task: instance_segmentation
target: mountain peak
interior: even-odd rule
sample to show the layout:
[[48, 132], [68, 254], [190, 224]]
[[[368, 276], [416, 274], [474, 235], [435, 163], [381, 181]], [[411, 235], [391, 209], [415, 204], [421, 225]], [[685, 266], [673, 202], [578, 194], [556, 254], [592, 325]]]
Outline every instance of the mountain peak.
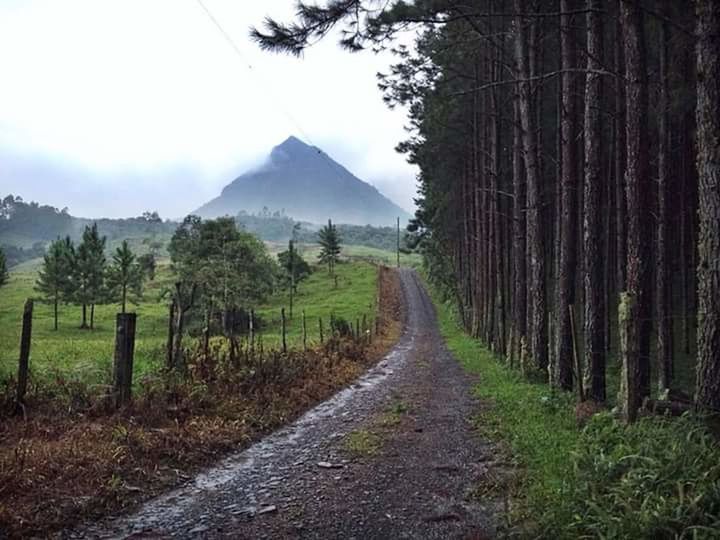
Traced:
[[221, 195], [199, 208], [196, 213], [202, 217], [215, 217], [223, 215], [235, 215], [241, 210], [252, 213], [263, 209], [284, 210], [290, 216], [298, 220], [323, 223], [329, 218], [338, 223], [387, 225], [394, 223], [396, 216], [408, 217], [404, 211], [378, 192], [374, 187], [361, 180], [317, 147], [309, 145], [294, 136], [290, 137], [273, 148], [265, 165], [241, 175], [222, 189]]
[[270, 155], [271, 161], [275, 162], [280, 161], [286, 161], [296, 157], [310, 156], [319, 152], [316, 148], [305, 143], [296, 137], [291, 135], [287, 139], [277, 146], [273, 148]]

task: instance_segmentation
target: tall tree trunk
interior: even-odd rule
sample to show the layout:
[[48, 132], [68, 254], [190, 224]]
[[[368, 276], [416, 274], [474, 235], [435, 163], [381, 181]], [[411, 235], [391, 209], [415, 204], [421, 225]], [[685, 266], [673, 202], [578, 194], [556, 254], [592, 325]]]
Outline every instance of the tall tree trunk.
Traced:
[[[618, 74], [616, 79], [615, 110], [614, 120], [615, 134], [615, 179], [616, 219], [616, 287], [619, 292], [625, 290], [626, 282], [626, 260], [627, 256], [626, 241], [627, 237], [626, 228], [626, 196], [625, 187], [626, 145], [626, 120], [625, 115], [626, 111], [625, 102], [626, 98], [624, 76], [624, 49], [621, 41], [623, 37], [622, 19], [618, 16], [616, 28], [615, 61], [615, 69]], [[618, 8], [622, 9], [621, 4], [623, 0], [619, 0]]]
[[526, 185], [522, 152], [522, 142], [519, 107], [519, 92], [514, 101], [513, 142], [513, 158], [512, 162], [513, 176], [513, 264], [514, 268], [513, 275], [513, 348], [515, 352], [514, 358], [521, 362], [525, 360], [521, 356], [526, 336], [526, 263], [525, 257], [526, 249], [526, 228], [525, 195]]
[[127, 285], [123, 283], [122, 290], [122, 313], [124, 314], [126, 311], [126, 307], [127, 289]]
[[88, 328], [87, 323], [87, 304], [83, 303], [82, 306], [82, 320], [80, 328], [82, 329], [86, 329]]
[[90, 329], [93, 330], [94, 328], [94, 319], [95, 307], [95, 303], [92, 303], [90, 306]]
[[625, 59], [626, 97], [627, 101], [626, 116], [627, 159], [626, 170], [627, 225], [626, 312], [622, 314], [625, 321], [626, 343], [623, 359], [620, 402], [625, 420], [630, 422], [635, 420], [644, 390], [644, 376], [649, 360], [645, 355], [643, 339], [644, 329], [643, 317], [647, 315], [647, 296], [648, 263], [646, 245], [649, 239], [645, 236], [648, 193], [647, 105], [648, 101], [644, 43], [643, 18], [639, 0], [622, 0], [621, 13]]
[[585, 94], [585, 163], [584, 196], [585, 202], [583, 227], [584, 249], [584, 352], [586, 371], [586, 385], [588, 398], [598, 402], [605, 402], [605, 365], [604, 324], [605, 302], [603, 286], [602, 233], [602, 218], [601, 214], [602, 192], [601, 154], [601, 122], [600, 115], [602, 80], [597, 71], [602, 68], [601, 63], [603, 52], [603, 33], [601, 16], [597, 11], [600, 7], [599, 0], [587, 0], [588, 13], [587, 18], [587, 68]]
[[655, 282], [655, 298], [657, 329], [656, 356], [659, 392], [664, 392], [670, 385], [672, 374], [672, 333], [670, 301], [672, 288], [672, 281], [669, 276], [670, 245], [668, 239], [669, 158], [669, 80], [668, 60], [669, 32], [667, 21], [660, 24], [660, 79], [658, 165], [656, 244], [657, 248]]
[[[543, 236], [543, 223], [540, 212], [541, 208], [540, 170], [538, 156], [538, 149], [536, 131], [536, 112], [534, 106], [533, 85], [530, 80], [530, 70], [528, 54], [528, 45], [523, 27], [527, 24], [525, 17], [518, 15], [517, 20], [516, 53], [520, 76], [520, 124], [521, 122], [527, 189], [527, 239], [529, 255], [530, 277], [528, 289], [531, 302], [532, 318], [529, 322], [530, 350], [534, 360], [534, 364], [537, 369], [544, 370], [547, 366], [547, 341]], [[523, 13], [523, 1], [515, 0], [515, 11], [519, 14]]]
[[561, 0], [560, 9], [562, 13], [560, 19], [561, 29], [560, 38], [562, 75], [561, 84], [561, 139], [560, 150], [561, 176], [559, 181], [560, 203], [560, 239], [558, 279], [557, 290], [556, 368], [554, 385], [567, 390], [573, 389], [573, 340], [569, 306], [575, 303], [575, 285], [577, 261], [576, 249], [577, 243], [577, 157], [575, 137], [577, 132], [576, 117], [575, 74], [566, 71], [575, 68], [575, 53], [572, 33], [574, 18], [566, 13], [570, 11], [569, 0]]
[[54, 298], [53, 306], [54, 324], [54, 330], [57, 331], [58, 329], [58, 305], [59, 301], [58, 296], [58, 292], [56, 291]]
[[697, 303], [698, 310], [697, 353], [698, 360], [696, 390], [696, 400], [699, 407], [716, 413], [720, 411], [720, 301], [720, 206], [720, 4], [715, 0], [696, 0], [697, 30], [697, 67], [698, 73], [696, 117], [697, 121], [697, 165], [699, 177], [699, 206], [698, 267], [697, 274], [698, 286]]

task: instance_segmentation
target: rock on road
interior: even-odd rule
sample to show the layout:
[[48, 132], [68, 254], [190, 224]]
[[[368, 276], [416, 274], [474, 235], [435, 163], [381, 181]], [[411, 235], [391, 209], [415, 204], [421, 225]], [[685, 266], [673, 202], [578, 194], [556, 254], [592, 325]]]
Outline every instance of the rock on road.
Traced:
[[[62, 533], [63, 538], [354, 538], [361, 539], [438, 538], [495, 538], [500, 506], [497, 500], [478, 498], [476, 488], [498, 467], [493, 459], [494, 449], [474, 431], [472, 419], [479, 405], [471, 396], [472, 382], [446, 348], [439, 332], [433, 305], [414, 271], [402, 269], [400, 273], [406, 318], [402, 338], [380, 362], [349, 387], [307, 412], [299, 419], [239, 453], [229, 457], [180, 488], [149, 501], [132, 514], [110, 518], [77, 531]], [[367, 436], [371, 446], [356, 448], [349, 444], [354, 434], [361, 443]]]

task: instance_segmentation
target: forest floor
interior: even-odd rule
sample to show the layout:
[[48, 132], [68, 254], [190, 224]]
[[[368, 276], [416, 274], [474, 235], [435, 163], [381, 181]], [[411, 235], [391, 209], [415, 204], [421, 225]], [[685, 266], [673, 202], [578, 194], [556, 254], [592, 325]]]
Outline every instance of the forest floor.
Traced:
[[496, 488], [515, 473], [512, 468], [498, 460], [495, 446], [482, 438], [472, 420], [481, 406], [472, 396], [473, 381], [444, 345], [431, 301], [413, 270], [400, 270], [406, 314], [404, 330], [399, 342], [384, 358], [349, 387], [307, 412], [298, 420], [203, 473], [176, 490], [147, 502], [132, 514], [119, 516], [60, 534], [64, 538], [191, 538], [491, 538], [497, 535], [505, 494]]

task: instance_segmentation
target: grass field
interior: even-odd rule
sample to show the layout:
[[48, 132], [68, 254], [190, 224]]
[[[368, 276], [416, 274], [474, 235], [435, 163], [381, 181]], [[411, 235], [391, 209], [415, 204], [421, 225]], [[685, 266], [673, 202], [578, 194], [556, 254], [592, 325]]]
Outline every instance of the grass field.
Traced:
[[[313, 342], [319, 339], [318, 318], [322, 316], [326, 334], [331, 314], [353, 321], [364, 314], [370, 319], [374, 317], [376, 297], [376, 267], [365, 261], [352, 261], [337, 266], [337, 287], [325, 268], [317, 268], [310, 277], [299, 285], [294, 304], [293, 318], [289, 319], [287, 291], [278, 291], [265, 305], [257, 307], [256, 311], [266, 324], [261, 334], [263, 345], [272, 349], [280, 346], [280, 309], [285, 306], [288, 317], [288, 346], [300, 345], [302, 337], [302, 309], [306, 312], [308, 341]], [[118, 310], [117, 304], [96, 306], [94, 331], [79, 329], [81, 308], [74, 305], [60, 306], [59, 331], [53, 331], [52, 305], [36, 302], [33, 320], [33, 336], [31, 352], [31, 370], [36, 380], [57, 376], [76, 378], [90, 384], [108, 383], [114, 344], [114, 317]], [[135, 360], [135, 380], [158, 369], [163, 364], [167, 331], [167, 302], [160, 299], [162, 289], [169, 284], [171, 276], [167, 264], [160, 264], [156, 281], [147, 284], [143, 302], [130, 308], [138, 313]], [[28, 262], [13, 269], [9, 283], [0, 290], [0, 382], [16, 372], [18, 358], [22, 308], [26, 298], [36, 296], [33, 289], [39, 264]]]
[[[396, 252], [372, 247], [357, 245], [343, 245], [341, 255], [346, 260], [369, 260], [392, 266], [396, 265], [397, 259]], [[319, 244], [298, 244], [298, 250], [305, 260], [312, 264], [316, 264], [320, 249]], [[406, 254], [401, 252], [400, 257], [401, 265], [415, 268], [420, 266], [422, 262], [422, 258], [420, 254], [416, 253]], [[267, 247], [271, 253], [276, 254], [287, 249], [287, 243], [266, 242]]]

